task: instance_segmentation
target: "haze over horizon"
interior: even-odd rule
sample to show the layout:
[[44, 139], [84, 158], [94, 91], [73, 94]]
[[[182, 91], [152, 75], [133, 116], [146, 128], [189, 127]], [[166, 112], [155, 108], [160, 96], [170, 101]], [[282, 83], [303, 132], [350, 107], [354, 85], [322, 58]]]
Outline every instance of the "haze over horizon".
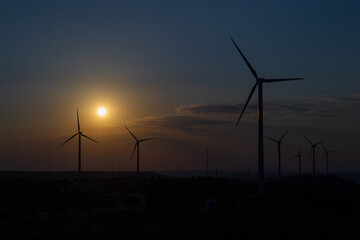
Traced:
[[[296, 154], [301, 143], [305, 172], [310, 172], [312, 163], [308, 159], [310, 148], [302, 133], [314, 141], [324, 140], [326, 148], [337, 152], [329, 156], [329, 171], [360, 171], [359, 135], [360, 107], [360, 43], [360, 3], [356, 1], [279, 1], [271, 2], [262, 0], [254, 2], [236, 1], [172, 1], [63, 1], [59, 2], [39, 1], [1, 1], [0, 6], [0, 105], [1, 109], [0, 170], [76, 171], [77, 162], [77, 143], [71, 141], [61, 148], [57, 147], [76, 131], [76, 111], [78, 107], [82, 131], [101, 143], [96, 145], [83, 140], [83, 170], [88, 171], [117, 171], [119, 166], [123, 171], [136, 171], [136, 159], [129, 160], [135, 142], [124, 127], [128, 126], [139, 138], [156, 137], [140, 147], [140, 170], [205, 170], [206, 146], [210, 149], [210, 169], [237, 170], [257, 170], [257, 93], [253, 98], [238, 128], [234, 126], [254, 82], [253, 76], [230, 40], [232, 36], [261, 78], [304, 77], [304, 81], [264, 85], [264, 135], [279, 138], [286, 130], [291, 129], [282, 146], [284, 171], [297, 171], [297, 160], [288, 160]], [[265, 140], [265, 171], [277, 170], [277, 152], [273, 142]], [[317, 170], [324, 171], [325, 163], [321, 161], [323, 150], [319, 145], [317, 149]], [[99, 107], [107, 108], [107, 115], [101, 118], [96, 112]]]

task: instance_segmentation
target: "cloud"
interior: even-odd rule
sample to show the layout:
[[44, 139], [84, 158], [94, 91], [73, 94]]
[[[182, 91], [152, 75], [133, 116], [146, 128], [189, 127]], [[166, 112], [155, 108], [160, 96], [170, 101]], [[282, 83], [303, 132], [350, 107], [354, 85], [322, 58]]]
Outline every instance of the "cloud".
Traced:
[[170, 128], [183, 130], [190, 129], [206, 127], [218, 126], [223, 125], [228, 125], [229, 123], [228, 121], [213, 119], [203, 119], [195, 116], [187, 115], [175, 115], [173, 116], [165, 116], [159, 117], [145, 118], [145, 122], [149, 125], [154, 125], [154, 126]]
[[[352, 114], [355, 112], [359, 112], [360, 108], [360, 95], [355, 94], [339, 97], [330, 97], [325, 95], [305, 99], [287, 100], [283, 100], [274, 102], [264, 103], [264, 114], [269, 119], [288, 119], [292, 117], [336, 117], [342, 114]], [[221, 119], [232, 117], [234, 122], [243, 108], [242, 104], [231, 105], [221, 104], [216, 105], [202, 104], [182, 106], [177, 107], [177, 113], [196, 116], [206, 118], [211, 118], [218, 117]], [[257, 115], [257, 105], [252, 104], [247, 107], [244, 117]]]
[[223, 114], [233, 114], [241, 111], [241, 106], [240, 104], [232, 105], [217, 105], [199, 104], [195, 104], [193, 105], [182, 105], [177, 108], [177, 112], [180, 114], [192, 114], [203, 115], [214, 114], [218, 115]]
[[196, 141], [200, 142], [209, 137], [214, 136], [214, 132], [222, 132], [224, 128], [232, 128], [233, 123], [231, 122], [219, 119], [215, 119], [201, 118], [197, 116], [176, 114], [174, 115], [159, 116], [157, 117], [153, 116], [147, 117], [144, 119], [137, 119], [130, 122], [129, 125], [135, 128], [137, 133], [145, 136], [149, 135], [159, 137], [170, 139], [179, 139]]
[[[175, 108], [175, 113], [161, 116], [148, 116], [143, 119], [136, 119], [126, 123], [135, 128], [140, 134], [149, 135], [153, 135], [171, 138], [201, 140], [214, 137], [220, 138], [224, 138], [235, 135], [237, 130], [243, 135], [247, 132], [251, 132], [257, 124], [257, 104], [249, 105], [238, 128], [235, 128], [234, 125], [243, 107], [243, 104], [205, 104], [181, 105]], [[360, 95], [350, 95], [338, 97], [332, 97], [324, 95], [308, 98], [276, 101], [264, 103], [264, 123], [267, 129], [272, 128], [282, 128], [301, 129], [301, 131], [312, 131], [319, 128], [326, 129], [337, 129], [350, 130], [356, 121], [360, 121]]]

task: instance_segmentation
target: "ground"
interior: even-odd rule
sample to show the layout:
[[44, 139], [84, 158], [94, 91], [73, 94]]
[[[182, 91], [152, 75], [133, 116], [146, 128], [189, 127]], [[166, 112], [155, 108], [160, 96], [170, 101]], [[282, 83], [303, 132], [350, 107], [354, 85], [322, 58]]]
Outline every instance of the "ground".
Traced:
[[137, 174], [133, 173], [84, 173], [80, 176], [75, 173], [6, 173], [0, 173], [0, 239], [180, 239], [319, 239], [360, 239], [360, 186], [335, 176], [313, 178], [308, 176], [266, 180], [266, 192], [264, 197], [257, 197], [256, 192], [256, 182], [237, 179], [213, 178], [174, 178], [152, 173]]

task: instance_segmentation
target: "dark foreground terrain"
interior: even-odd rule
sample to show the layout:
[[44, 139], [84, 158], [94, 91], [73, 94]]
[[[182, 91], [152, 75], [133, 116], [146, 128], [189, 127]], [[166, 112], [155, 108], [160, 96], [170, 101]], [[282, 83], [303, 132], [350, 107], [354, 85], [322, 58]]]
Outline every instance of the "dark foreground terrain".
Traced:
[[177, 179], [150, 173], [145, 173], [139, 176], [128, 173], [100, 173], [96, 174], [84, 173], [79, 179], [75, 173], [67, 173], [63, 175], [53, 173], [30, 173], [26, 175], [2, 172], [0, 176], [0, 239], [360, 239], [360, 186], [353, 183], [334, 176], [313, 178], [305, 176], [300, 178], [267, 179], [266, 184], [266, 195], [262, 198], [256, 197], [256, 182], [243, 181], [238, 179], [200, 178]]

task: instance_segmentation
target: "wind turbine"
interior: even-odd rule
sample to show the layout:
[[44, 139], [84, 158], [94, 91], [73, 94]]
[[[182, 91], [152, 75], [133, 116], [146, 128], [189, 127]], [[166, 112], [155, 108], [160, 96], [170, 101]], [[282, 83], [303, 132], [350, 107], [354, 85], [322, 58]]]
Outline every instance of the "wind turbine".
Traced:
[[301, 80], [305, 78], [291, 78], [275, 79], [271, 79], [259, 78], [256, 72], [250, 64], [233, 39], [231, 38], [232, 41], [241, 55], [245, 62], [248, 67], [257, 81], [251, 90], [250, 94], [245, 104], [236, 125], [237, 127], [243, 114], [257, 86], [258, 88], [258, 194], [262, 196], [264, 193], [264, 171], [263, 136], [263, 109], [262, 86], [263, 83], [268, 83], [282, 81]]
[[299, 162], [299, 178], [301, 175], [301, 158], [302, 156], [300, 151], [301, 145], [300, 143], [299, 147], [298, 154], [291, 158], [292, 159], [298, 158]]
[[308, 141], [311, 146], [311, 150], [309, 156], [309, 160], [311, 156], [311, 152], [313, 155], [313, 175], [314, 177], [316, 173], [315, 166], [315, 150], [317, 145], [325, 141], [322, 141], [324, 140], [318, 142], [314, 144], [304, 135], [303, 135], [307, 141]]
[[141, 139], [138, 140], [134, 134], [125, 126], [125, 127], [134, 138], [136, 141], [131, 157], [132, 160], [135, 151], [137, 148], [137, 173], [139, 173], [139, 152], [140, 142], [148, 141], [149, 140], [154, 139], [154, 137], [151, 138]]
[[208, 165], [209, 167], [209, 163], [208, 159], [209, 161], [208, 156], [208, 148], [206, 148], [206, 175], [208, 179], [209, 175], [209, 170]]
[[278, 151], [278, 177], [281, 178], [281, 149], [282, 139], [286, 136], [289, 131], [289, 130], [285, 132], [282, 137], [278, 140], [276, 140], [270, 137], [266, 136], [265, 137], [277, 143]]
[[66, 143], [76, 136], [78, 135], [79, 137], [79, 142], [78, 159], [78, 171], [80, 174], [81, 170], [81, 138], [82, 136], [89, 139], [90, 140], [96, 143], [98, 143], [98, 142], [92, 139], [81, 132], [80, 129], [79, 117], [78, 108], [77, 111], [77, 120], [78, 128], [78, 132], [71, 137], [60, 145], [59, 147], [63, 146]]
[[326, 158], [326, 175], [328, 175], [328, 156], [331, 152], [332, 153], [336, 151], [328, 151], [325, 147], [323, 143], [322, 145], [325, 152], [323, 156], [323, 160], [325, 156]]

